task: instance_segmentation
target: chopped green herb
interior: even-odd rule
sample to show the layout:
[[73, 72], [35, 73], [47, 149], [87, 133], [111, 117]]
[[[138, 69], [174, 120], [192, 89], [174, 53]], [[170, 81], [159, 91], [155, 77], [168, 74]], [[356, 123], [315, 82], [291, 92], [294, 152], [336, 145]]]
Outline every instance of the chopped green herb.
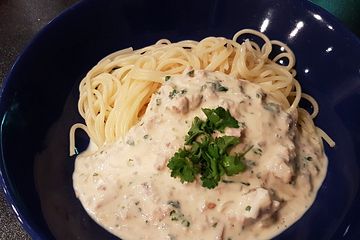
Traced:
[[281, 110], [280, 109], [279, 105], [271, 102], [263, 105], [264, 109], [265, 109], [271, 112], [277, 113]]
[[192, 123], [192, 125], [189, 131], [188, 130], [188, 134], [185, 138], [186, 142], [185, 141], [185, 145], [192, 143], [194, 140], [195, 142], [196, 137], [202, 134], [206, 133], [205, 130], [206, 126], [206, 122], [202, 121], [200, 118], [196, 117], [195, 117]]
[[180, 92], [182, 94], [184, 94], [188, 91], [186, 89], [182, 89]]
[[265, 99], [266, 95], [267, 96], [264, 92], [260, 91], [262, 92], [256, 93], [256, 97], [261, 99]]
[[206, 116], [207, 116], [208, 120], [207, 122], [208, 128], [212, 129], [212, 131], [217, 130], [221, 132], [223, 132], [226, 127], [235, 128], [239, 128], [238, 122], [235, 118], [231, 116], [230, 112], [221, 107], [219, 107], [215, 109], [202, 109]]
[[262, 153], [262, 149], [260, 148], [254, 148], [253, 151], [256, 155], [260, 155], [261, 157]]
[[177, 152], [176, 152], [174, 156], [172, 157], [167, 165], [172, 171], [171, 172], [171, 177], [180, 177], [181, 182], [192, 182], [195, 180], [195, 176], [200, 172], [200, 167], [196, 165], [195, 166], [191, 160], [190, 161], [191, 153], [185, 149], [181, 149]]
[[247, 205], [249, 206], [246, 206], [245, 210], [248, 211], [252, 210], [251, 209], [251, 206]]
[[147, 134], [143, 136], [144, 139], [148, 139], [149, 137], [149, 135]]
[[216, 227], [218, 223], [216, 221], [213, 225], [212, 223], [212, 227], [215, 228], [216, 228]]
[[127, 165], [130, 166], [134, 166], [134, 160], [130, 158], [129, 160], [128, 158], [128, 162]]
[[246, 166], [245, 165], [242, 161], [242, 160], [243, 159], [236, 155], [237, 156], [225, 156], [223, 161], [223, 165], [225, 169], [225, 171], [228, 176], [232, 176], [244, 171], [245, 171]]
[[161, 105], [161, 99], [156, 99], [156, 105], [159, 106]]
[[94, 177], [100, 175], [97, 173], [93, 173], [93, 175]]
[[242, 184], [246, 186], [250, 186], [250, 183], [246, 182], [241, 182]]
[[186, 219], [183, 213], [182, 213], [178, 210], [171, 210], [169, 214], [170, 215], [170, 219], [173, 221], [181, 221], [181, 223], [183, 226], [188, 227], [190, 226], [190, 222]]
[[171, 76], [165, 76], [165, 81], [166, 81], [170, 80]]
[[167, 165], [171, 172], [172, 177], [179, 177], [181, 182], [193, 182], [199, 173], [201, 176], [202, 186], [210, 189], [217, 186], [223, 175], [232, 176], [244, 171], [246, 168], [244, 155], [252, 148], [252, 146], [243, 153], [232, 155], [229, 154], [229, 150], [234, 146], [240, 143], [240, 138], [232, 136], [225, 136], [214, 138], [211, 135], [215, 130], [223, 132], [226, 127], [230, 127], [239, 128], [237, 120], [231, 116], [228, 110], [220, 107], [216, 109], [202, 109], [207, 117], [206, 122], [197, 117], [195, 117], [186, 137], [185, 142], [186, 147], [179, 149], [169, 161]]
[[233, 183], [235, 182], [231, 180], [227, 180], [223, 179], [222, 182], [227, 184], [232, 183]]
[[252, 160], [246, 160], [246, 164], [248, 167], [252, 167], [256, 166], [256, 162]]
[[228, 91], [228, 88], [222, 85], [221, 85], [219, 81], [215, 81], [217, 82], [212, 82], [211, 85], [213, 90], [219, 92], [225, 91], [224, 92]]
[[190, 222], [189, 221], [184, 219], [183, 221], [182, 219], [182, 225], [186, 227], [189, 227], [190, 226]]
[[180, 202], [178, 201], [171, 201], [171, 200], [167, 202], [168, 204], [175, 208], [181, 209], [180, 208]]
[[178, 91], [175, 89], [173, 89], [169, 94], [169, 98], [172, 99], [176, 96], [177, 93], [178, 95]]
[[191, 77], [194, 77], [194, 70], [192, 70], [188, 72], [187, 75]]
[[175, 210], [171, 210], [169, 215], [170, 215], [172, 221], [178, 221], [178, 217], [179, 215]]

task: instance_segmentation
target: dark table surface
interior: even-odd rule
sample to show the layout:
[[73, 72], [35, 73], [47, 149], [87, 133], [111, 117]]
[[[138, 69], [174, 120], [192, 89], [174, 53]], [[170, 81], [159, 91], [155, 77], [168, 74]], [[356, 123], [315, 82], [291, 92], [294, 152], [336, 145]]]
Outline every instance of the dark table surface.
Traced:
[[[38, 31], [52, 19], [65, 9], [78, 1], [75, 0], [0, 0], [0, 84], [10, 70], [12, 65], [21, 51]], [[358, 14], [360, 7], [360, 1], [356, 0], [312, 0], [316, 3], [328, 10], [336, 16], [349, 28], [360, 37], [360, 14]], [[31, 239], [22, 229], [9, 205], [5, 200], [2, 190], [0, 190], [0, 239], [12, 240], [13, 239]]]

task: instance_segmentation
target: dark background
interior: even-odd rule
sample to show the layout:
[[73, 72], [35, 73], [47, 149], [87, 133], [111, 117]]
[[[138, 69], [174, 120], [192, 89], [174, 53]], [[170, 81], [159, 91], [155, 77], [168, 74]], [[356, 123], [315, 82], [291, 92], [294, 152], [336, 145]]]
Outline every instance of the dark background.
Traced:
[[[37, 32], [45, 25], [64, 10], [66, 8], [77, 2], [76, 0], [0, 0], [0, 82], [3, 81], [6, 75], [10, 70], [17, 57], [23, 49]], [[21, 227], [8, 203], [6, 203], [2, 190], [0, 190], [0, 240], [13, 240], [30, 239], [30, 238]]]
[[[29, 42], [36, 33], [45, 25], [65, 9], [78, 1], [74, 0], [0, 0], [0, 84], [10, 70], [12, 65], [22, 50]], [[360, 14], [358, 14], [360, 7], [360, 1], [356, 0], [311, 0], [328, 10], [336, 16], [351, 30], [360, 37]], [[5, 201], [3, 192], [0, 189], [0, 239], [5, 239], [9, 240], [16, 239], [30, 239], [26, 233], [21, 228], [14, 214], [9, 205]]]

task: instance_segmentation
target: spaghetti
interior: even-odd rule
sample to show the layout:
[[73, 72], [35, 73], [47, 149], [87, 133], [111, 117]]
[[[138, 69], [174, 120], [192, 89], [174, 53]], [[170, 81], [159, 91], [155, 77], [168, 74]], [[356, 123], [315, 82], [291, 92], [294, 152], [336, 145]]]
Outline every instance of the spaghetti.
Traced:
[[[77, 128], [85, 130], [95, 144], [99, 147], [103, 145], [112, 143], [124, 136], [131, 127], [137, 123], [144, 113], [153, 93], [161, 86], [167, 76], [180, 74], [186, 69], [201, 69], [211, 71], [219, 71], [239, 79], [244, 79], [260, 85], [264, 90], [275, 97], [289, 113], [298, 114], [298, 124], [301, 129], [317, 136], [321, 142], [321, 137], [331, 146], [335, 145], [334, 141], [323, 131], [314, 125], [313, 120], [318, 113], [318, 105], [314, 98], [306, 94], [302, 93], [300, 84], [295, 78], [296, 73], [294, 69], [295, 57], [290, 48], [280, 41], [270, 39], [264, 34], [255, 30], [245, 29], [237, 32], [231, 40], [221, 37], [207, 37], [199, 42], [188, 40], [172, 43], [165, 38], [152, 45], [136, 50], [129, 48], [108, 55], [89, 71], [79, 86], [80, 96], [78, 104], [79, 113], [85, 119], [85, 124], [76, 124], [72, 126], [70, 133], [70, 155], [75, 153], [74, 133]], [[314, 110], [311, 115], [304, 109], [297, 107], [302, 97], [310, 102]], [[258, 37], [264, 42], [262, 46], [253, 41], [247, 39], [239, 43], [240, 37], [248, 34]], [[279, 46], [282, 51], [270, 60], [269, 56], [274, 45]], [[278, 62], [287, 63], [283, 66]]]

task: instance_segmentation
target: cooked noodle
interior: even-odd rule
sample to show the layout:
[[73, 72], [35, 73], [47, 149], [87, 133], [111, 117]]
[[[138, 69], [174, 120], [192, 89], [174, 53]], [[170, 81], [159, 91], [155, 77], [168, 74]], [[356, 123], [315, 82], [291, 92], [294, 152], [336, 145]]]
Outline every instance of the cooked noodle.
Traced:
[[[137, 50], [129, 48], [113, 53], [103, 59], [87, 73], [86, 77], [82, 80], [79, 87], [80, 97], [78, 104], [79, 112], [84, 119], [86, 125], [76, 123], [70, 130], [70, 155], [75, 153], [74, 131], [78, 128], [85, 130], [95, 144], [99, 147], [103, 145], [112, 143], [124, 136], [131, 127], [137, 123], [144, 113], [153, 93], [158, 89], [165, 80], [165, 76], [180, 74], [186, 69], [202, 69], [212, 71], [220, 71], [239, 79], [244, 79], [260, 85], [263, 89], [275, 97], [288, 112], [298, 116], [298, 125], [306, 131], [316, 135], [321, 140], [320, 136], [331, 146], [335, 145], [334, 141], [322, 130], [314, 126], [313, 120], [318, 113], [319, 109], [318, 105], [314, 98], [301, 92], [301, 86], [295, 78], [296, 72], [293, 68], [295, 64], [295, 57], [291, 49], [281, 42], [276, 40], [269, 40], [267, 36], [260, 32], [249, 29], [245, 29], [236, 33], [232, 40], [221, 37], [207, 37], [199, 42], [188, 40], [172, 43], [166, 39], [162, 39], [153, 45]], [[301, 98], [308, 100], [312, 105], [314, 110], [311, 116], [306, 110], [297, 108]], [[255, 42], [248, 39], [240, 43], [238, 38], [250, 34], [259, 37], [264, 43], [260, 46]], [[275, 44], [283, 51], [270, 60], [269, 56]], [[277, 62], [286, 59], [287, 65], [281, 65]]]

